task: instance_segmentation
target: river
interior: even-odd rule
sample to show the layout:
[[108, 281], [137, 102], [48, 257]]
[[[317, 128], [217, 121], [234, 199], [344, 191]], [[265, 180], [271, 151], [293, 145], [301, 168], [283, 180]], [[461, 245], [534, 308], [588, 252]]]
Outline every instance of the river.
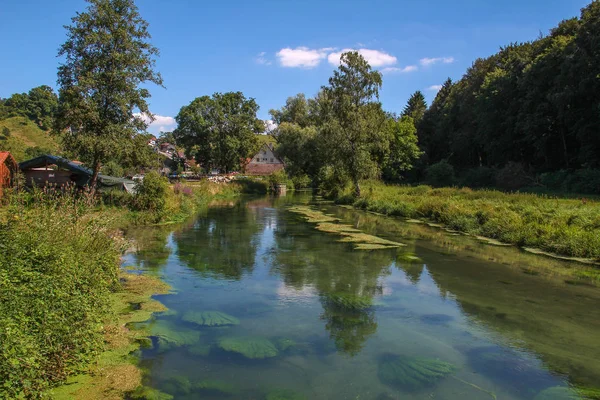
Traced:
[[[441, 229], [334, 206], [302, 194], [278, 198], [255, 198], [213, 207], [189, 223], [175, 227], [147, 228], [130, 234], [137, 242], [138, 251], [128, 255], [123, 264], [160, 277], [173, 286], [173, 293], [156, 297], [170, 309], [142, 325], [153, 333], [153, 344], [138, 352], [145, 384], [181, 399], [494, 399], [579, 399], [574, 387], [600, 387], [600, 289], [563, 280], [556, 270], [578, 266], [525, 253], [513, 247], [499, 247]], [[307, 204], [365, 233], [402, 243], [404, 247], [357, 251], [353, 243], [340, 242], [340, 235], [319, 231], [301, 215], [290, 211], [290, 205]]]

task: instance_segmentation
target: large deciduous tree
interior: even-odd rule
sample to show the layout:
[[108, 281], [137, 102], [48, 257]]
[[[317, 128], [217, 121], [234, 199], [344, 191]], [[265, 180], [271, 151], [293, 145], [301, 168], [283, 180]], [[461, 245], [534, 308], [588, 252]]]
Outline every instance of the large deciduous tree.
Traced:
[[149, 43], [148, 23], [141, 17], [133, 0], [88, 0], [89, 6], [85, 12], [79, 13], [72, 19], [72, 25], [67, 26], [67, 40], [61, 47], [59, 53], [64, 59], [58, 69], [59, 105], [56, 127], [66, 151], [72, 152], [94, 169], [91, 186], [94, 190], [102, 163], [113, 158], [123, 149], [131, 146], [135, 136], [147, 128], [147, 124], [142, 117], [134, 117], [134, 111], [151, 116], [147, 101], [151, 93], [142, 84], [150, 82], [162, 86], [162, 77], [154, 69], [158, 50]]
[[229, 92], [227, 93], [215, 93], [212, 97], [204, 96], [195, 99], [187, 106], [182, 107], [176, 118], [178, 127], [173, 133], [177, 143], [185, 147], [188, 154], [193, 155], [200, 164], [207, 170], [216, 168], [226, 173], [240, 168], [245, 159], [251, 156], [251, 152], [256, 148], [257, 134], [264, 130], [264, 123], [256, 117], [259, 107], [253, 98], [248, 99], [240, 92]]
[[377, 175], [380, 170], [380, 165], [375, 154], [381, 153], [380, 146], [390, 145], [385, 138], [385, 133], [382, 128], [385, 122], [385, 115], [379, 101], [379, 90], [382, 84], [381, 74], [377, 71], [373, 71], [367, 61], [357, 52], [346, 52], [341, 55], [340, 65], [329, 80], [329, 85], [323, 88], [323, 94], [327, 102], [328, 111], [321, 129], [321, 134], [326, 138], [324, 142], [336, 164], [334, 169], [337, 174], [346, 174], [353, 184], [355, 196], [360, 196], [360, 180]]

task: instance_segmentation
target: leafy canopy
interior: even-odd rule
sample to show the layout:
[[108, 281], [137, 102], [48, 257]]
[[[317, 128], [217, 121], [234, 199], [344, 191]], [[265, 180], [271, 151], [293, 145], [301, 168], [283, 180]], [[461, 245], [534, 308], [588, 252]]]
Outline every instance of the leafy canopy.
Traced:
[[133, 0], [87, 0], [89, 4], [86, 12], [78, 13], [72, 20], [73, 24], [67, 27], [67, 40], [61, 47], [59, 53], [65, 59], [58, 68], [59, 106], [56, 128], [61, 137], [63, 145], [94, 169], [93, 187], [102, 163], [106, 162], [131, 144], [137, 134], [147, 128], [147, 123], [140, 117], [134, 116], [135, 111], [151, 116], [147, 101], [150, 96], [149, 90], [140, 86], [148, 82], [162, 86], [162, 76], [153, 70], [158, 50], [149, 43], [148, 23], [141, 17]]
[[241, 167], [246, 158], [250, 157], [256, 148], [256, 134], [264, 131], [264, 123], [255, 116], [259, 107], [253, 98], [248, 99], [240, 92], [230, 92], [226, 93], [216, 93], [211, 96], [203, 96], [195, 99], [187, 106], [182, 107], [176, 118], [179, 127], [172, 133], [177, 143], [185, 147], [188, 154], [194, 156], [198, 162], [207, 170], [215, 168], [227, 173]]

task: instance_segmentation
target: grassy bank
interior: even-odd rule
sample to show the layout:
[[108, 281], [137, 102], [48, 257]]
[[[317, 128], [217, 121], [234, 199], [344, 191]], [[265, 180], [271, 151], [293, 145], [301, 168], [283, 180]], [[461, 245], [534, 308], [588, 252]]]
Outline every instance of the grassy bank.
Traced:
[[[51, 389], [53, 398], [121, 398], [141, 385], [141, 374], [129, 354], [138, 347], [144, 332], [126, 330], [125, 323], [144, 321], [154, 312], [164, 311], [164, 307], [150, 298], [151, 294], [167, 292], [168, 288], [160, 282], [145, 276], [122, 273], [119, 259], [129, 244], [120, 234], [122, 228], [131, 225], [178, 222], [198, 212], [214, 200], [235, 198], [243, 190], [238, 185], [195, 184], [166, 185], [160, 208], [141, 209], [135, 206], [140, 199], [121, 197], [117, 200], [129, 203], [118, 206], [116, 198], [109, 206], [83, 193], [38, 192], [10, 194], [3, 199], [5, 203], [0, 209], [0, 383], [0, 398], [43, 398]], [[70, 385], [58, 386], [66, 381]]]
[[442, 224], [447, 228], [478, 236], [483, 236], [519, 246], [538, 249], [559, 255], [600, 260], [600, 202], [586, 199], [564, 199], [532, 194], [509, 194], [497, 191], [448, 188], [434, 189], [428, 186], [407, 187], [386, 185], [376, 182], [368, 182], [363, 185], [361, 198], [355, 199], [347, 193], [340, 196], [336, 202], [343, 204], [350, 204], [357, 208], [393, 216], [424, 219]]

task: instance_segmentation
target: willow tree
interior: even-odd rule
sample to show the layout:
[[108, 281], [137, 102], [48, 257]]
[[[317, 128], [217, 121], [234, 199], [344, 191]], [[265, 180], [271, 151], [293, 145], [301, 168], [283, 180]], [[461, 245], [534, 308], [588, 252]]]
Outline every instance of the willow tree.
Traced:
[[379, 101], [379, 90], [382, 84], [382, 75], [377, 71], [373, 71], [367, 61], [357, 52], [346, 52], [341, 55], [340, 65], [329, 80], [329, 85], [323, 88], [324, 97], [327, 101], [329, 109], [328, 116], [322, 128], [322, 132], [326, 139], [326, 145], [330, 153], [335, 160], [336, 173], [347, 175], [352, 182], [355, 196], [360, 196], [360, 180], [377, 175], [380, 171], [381, 160], [377, 155], [387, 152], [385, 148], [389, 146], [389, 140], [383, 127], [385, 122], [385, 115]]
[[134, 115], [150, 115], [147, 100], [151, 93], [141, 85], [149, 82], [162, 86], [162, 77], [154, 69], [158, 49], [149, 43], [148, 23], [141, 17], [133, 0], [87, 0], [89, 5], [86, 11], [72, 18], [72, 25], [67, 26], [67, 41], [60, 47], [59, 55], [65, 59], [58, 68], [59, 106], [56, 128], [65, 149], [93, 167], [91, 187], [95, 188], [99, 171], [103, 163], [119, 154], [121, 150], [130, 146], [136, 135], [147, 129], [147, 122], [141, 117]]

